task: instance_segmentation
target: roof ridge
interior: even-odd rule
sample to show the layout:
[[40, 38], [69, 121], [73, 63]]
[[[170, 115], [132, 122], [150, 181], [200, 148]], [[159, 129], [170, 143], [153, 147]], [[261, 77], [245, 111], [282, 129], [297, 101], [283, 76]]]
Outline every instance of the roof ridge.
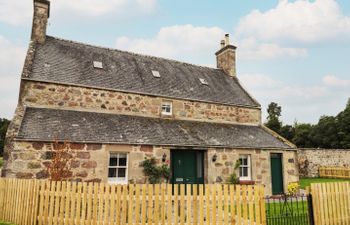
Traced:
[[162, 57], [155, 56], [139, 53], [137, 53], [129, 51], [117, 49], [103, 46], [76, 41], [66, 39], [62, 38], [55, 37], [53, 36], [47, 35], [48, 38], [52, 38], [56, 40], [67, 42], [75, 44], [84, 45], [90, 47], [103, 49], [111, 51], [115, 51], [123, 53], [125, 53], [136, 56], [152, 58], [153, 59], [163, 60], [170, 61], [176, 63], [183, 64], [191, 66], [199, 67], [207, 69], [215, 70], [219, 70], [223, 71], [223, 70], [219, 68], [215, 68], [207, 66], [195, 64], [193, 63], [185, 62], [173, 59]]

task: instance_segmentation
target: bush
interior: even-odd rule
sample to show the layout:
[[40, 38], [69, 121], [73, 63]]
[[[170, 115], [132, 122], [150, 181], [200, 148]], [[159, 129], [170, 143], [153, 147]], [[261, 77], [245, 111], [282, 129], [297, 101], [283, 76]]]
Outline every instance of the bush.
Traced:
[[3, 159], [4, 158], [0, 157], [0, 168], [2, 168], [3, 164]]
[[144, 175], [148, 177], [148, 180], [150, 184], [155, 184], [162, 183], [162, 178], [166, 180], [166, 182], [168, 182], [170, 177], [170, 169], [167, 164], [162, 164], [162, 166], [156, 166], [157, 162], [155, 158], [149, 158], [151, 159], [147, 159], [142, 162], [141, 165], [143, 168]]

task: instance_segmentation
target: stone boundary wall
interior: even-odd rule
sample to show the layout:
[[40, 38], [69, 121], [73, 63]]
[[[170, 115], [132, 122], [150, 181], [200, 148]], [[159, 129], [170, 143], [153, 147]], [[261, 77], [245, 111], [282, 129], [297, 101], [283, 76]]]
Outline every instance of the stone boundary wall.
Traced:
[[197, 120], [197, 121], [253, 124], [256, 125], [261, 123], [261, 110], [257, 108], [239, 107], [208, 103], [173, 99], [169, 98], [155, 97], [144, 95], [88, 88], [38, 82], [24, 80], [21, 95], [21, 100], [24, 105], [28, 106], [47, 107], [65, 109], [82, 110], [140, 116], [156, 117], [157, 118], [161, 117], [161, 106], [162, 102], [172, 102], [173, 108], [173, 116], [167, 118], [187, 120]]
[[339, 167], [350, 167], [350, 149], [298, 149], [298, 156], [299, 172], [301, 177], [318, 177], [319, 173], [318, 174], [319, 167], [323, 166], [330, 167], [334, 166]]

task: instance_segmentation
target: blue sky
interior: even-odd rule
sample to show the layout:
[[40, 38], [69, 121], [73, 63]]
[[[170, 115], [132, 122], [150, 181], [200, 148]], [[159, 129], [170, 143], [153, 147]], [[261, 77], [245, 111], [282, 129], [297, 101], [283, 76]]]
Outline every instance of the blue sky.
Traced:
[[[238, 76], [243, 84], [262, 105], [264, 113], [269, 102], [274, 101], [282, 106], [282, 119], [284, 123], [293, 123], [294, 121], [315, 123], [321, 115], [334, 115], [343, 109], [350, 95], [350, 65], [349, 61], [350, 43], [350, 1], [346, 0], [284, 0], [276, 1], [268, 0], [222, 1], [196, 0], [192, 1], [140, 0], [56, 0], [51, 2], [51, 17], [49, 21], [48, 34], [54, 36], [77, 41], [174, 59], [207, 66], [215, 67], [215, 52], [219, 47], [220, 40], [226, 32], [231, 34], [232, 43], [238, 47], [237, 56], [237, 64]], [[19, 84], [19, 79], [31, 30], [32, 0], [14, 1], [0, 0], [0, 84], [0, 117], [11, 118], [16, 106]]]

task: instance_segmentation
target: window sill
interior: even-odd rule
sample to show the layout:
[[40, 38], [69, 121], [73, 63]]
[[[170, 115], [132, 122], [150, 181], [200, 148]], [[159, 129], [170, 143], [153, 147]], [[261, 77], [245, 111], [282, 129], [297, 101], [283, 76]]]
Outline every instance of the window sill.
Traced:
[[254, 185], [255, 183], [255, 181], [249, 180], [240, 180], [239, 183], [241, 185]]

